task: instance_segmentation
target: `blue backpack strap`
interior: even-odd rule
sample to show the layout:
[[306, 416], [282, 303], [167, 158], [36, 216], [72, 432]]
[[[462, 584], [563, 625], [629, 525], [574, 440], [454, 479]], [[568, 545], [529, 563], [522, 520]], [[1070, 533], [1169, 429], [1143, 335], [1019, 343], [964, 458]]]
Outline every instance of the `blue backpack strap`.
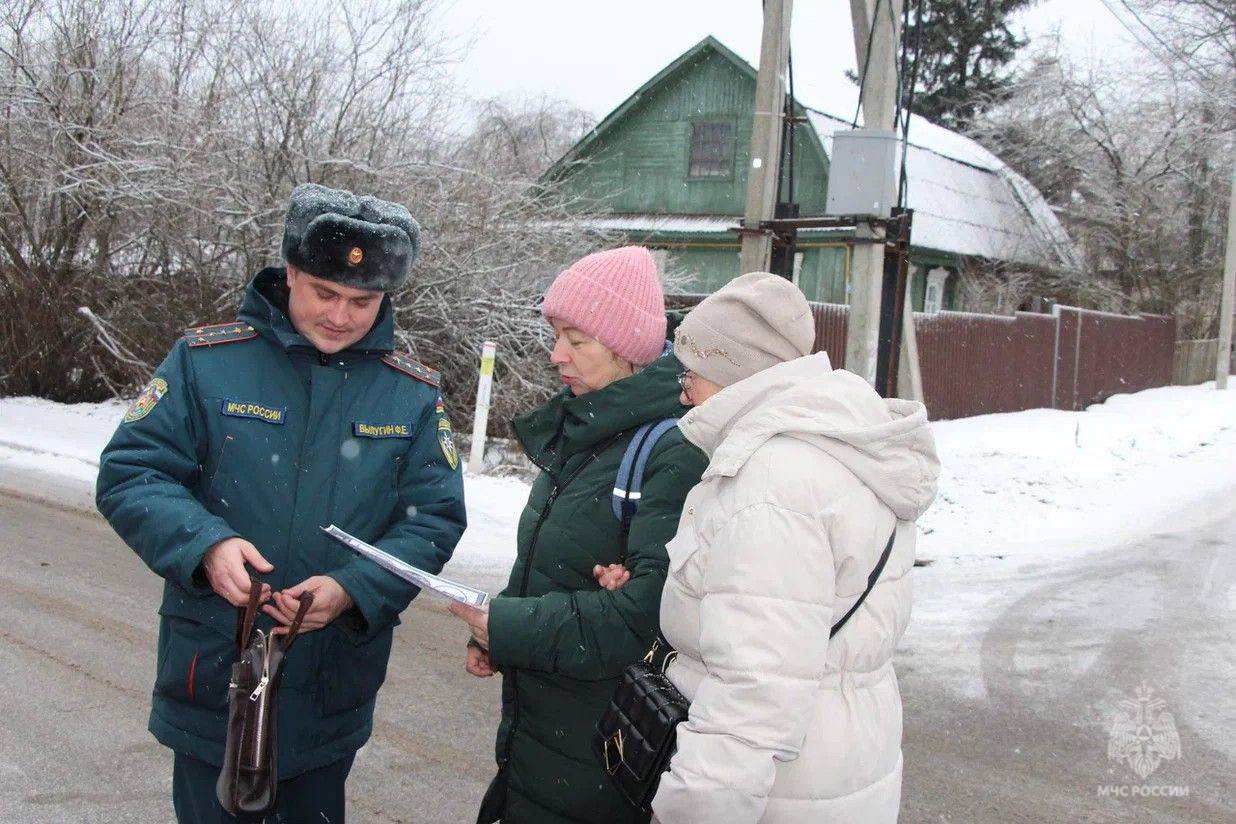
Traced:
[[671, 430], [677, 427], [678, 422], [677, 418], [669, 418], [656, 423], [646, 437], [636, 456], [628, 490], [631, 499], [637, 509], [642, 486], [643, 477], [646, 465], [655, 446], [662, 436]]
[[612, 510], [615, 518], [621, 521], [624, 515], [624, 505], [630, 501], [630, 485], [632, 481], [632, 472], [641, 445], [654, 424], [646, 423], [638, 428], [626, 448], [617, 472], [611, 498]]
[[618, 470], [611, 500], [613, 513], [621, 525], [620, 563], [626, 563], [627, 543], [631, 522], [640, 504], [644, 471], [653, 449], [662, 436], [677, 426], [678, 418], [668, 418], [660, 421], [647, 423], [639, 427], [626, 448]]

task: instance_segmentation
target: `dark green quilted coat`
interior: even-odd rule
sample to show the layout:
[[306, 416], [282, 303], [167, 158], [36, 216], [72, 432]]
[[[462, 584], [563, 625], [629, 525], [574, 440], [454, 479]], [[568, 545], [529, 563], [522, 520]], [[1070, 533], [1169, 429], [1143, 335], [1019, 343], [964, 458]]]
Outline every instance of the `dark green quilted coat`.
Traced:
[[575, 398], [564, 393], [513, 424], [528, 455], [541, 469], [519, 523], [517, 556], [507, 588], [492, 604], [489, 626], [491, 662], [503, 670], [503, 715], [497, 738], [499, 772], [486, 797], [480, 820], [508, 824], [570, 822], [639, 822], [648, 818], [628, 805], [612, 786], [589, 748], [594, 726], [615, 688], [617, 675], [629, 664], [643, 657], [656, 635], [660, 598], [668, 563], [664, 544], [674, 536], [684, 498], [706, 467], [706, 457], [673, 428], [658, 443], [645, 470], [642, 502], [631, 526], [627, 564], [633, 576], [618, 592], [599, 589], [592, 575], [592, 566], [620, 560], [620, 526], [611, 509], [611, 494], [624, 450], [641, 423], [681, 415], [675, 374], [683, 368], [672, 355], [604, 389]]

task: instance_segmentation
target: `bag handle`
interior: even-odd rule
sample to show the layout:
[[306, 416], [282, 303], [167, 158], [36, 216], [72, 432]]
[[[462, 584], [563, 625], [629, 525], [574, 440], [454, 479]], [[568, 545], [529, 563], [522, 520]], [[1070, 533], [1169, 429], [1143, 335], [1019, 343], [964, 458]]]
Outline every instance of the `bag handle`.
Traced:
[[311, 607], [314, 599], [312, 592], [305, 592], [300, 596], [298, 609], [291, 623], [285, 636], [286, 640], [280, 643], [281, 654], [285, 655], [296, 639], [305, 616]]
[[256, 621], [262, 588], [262, 583], [251, 570], [249, 576], [250, 585], [249, 594], [249, 599], [246, 605], [238, 608], [239, 612], [236, 638], [238, 649], [243, 652], [247, 647]]
[[877, 563], [869, 576], [867, 587], [854, 604], [840, 620], [831, 627], [830, 638], [835, 636], [858, 609], [872, 590], [889, 558], [894, 545], [896, 534], [896, 524]]

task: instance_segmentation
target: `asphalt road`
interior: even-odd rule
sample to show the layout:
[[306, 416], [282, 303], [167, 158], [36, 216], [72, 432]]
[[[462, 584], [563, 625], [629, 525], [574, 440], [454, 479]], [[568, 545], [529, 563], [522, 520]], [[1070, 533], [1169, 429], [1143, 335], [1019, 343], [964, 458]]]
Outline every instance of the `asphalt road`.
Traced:
[[[973, 574], [936, 565], [917, 571], [916, 603], [964, 600], [978, 588], [991, 588], [999, 608], [976, 614], [973, 630], [958, 624], [956, 641], [924, 637], [923, 626], [911, 626], [897, 659], [906, 717], [903, 822], [1235, 822], [1236, 818], [1236, 554], [1236, 518], [1229, 517], [1199, 528], [1148, 535], [1139, 541], [1069, 563], [1027, 564]], [[1169, 712], [1180, 742], [1178, 758], [1162, 758], [1144, 779], [1127, 762], [1109, 758], [1108, 748], [1122, 700], [1137, 706], [1140, 686], [1165, 703], [1145, 713], [1151, 719]], [[972, 690], [940, 689], [938, 673], [950, 668], [949, 654], [974, 663]]]
[[[973, 630], [957, 634], [955, 652], [939, 639], [910, 634], [899, 661], [906, 716], [903, 822], [1228, 822], [1236, 820], [1236, 695], [1232, 688], [1236, 643], [1236, 520], [1185, 533], [1161, 535], [1068, 565], [1032, 565], [975, 576], [938, 564], [918, 571], [918, 599], [960, 598], [967, 587], [1001, 587], [995, 611], [974, 616]], [[170, 756], [144, 731], [154, 660], [159, 583], [98, 517], [0, 493], [0, 812], [2, 822], [170, 822]], [[492, 770], [492, 736], [497, 714], [498, 681], [473, 679], [462, 670], [462, 626], [426, 599], [416, 602], [398, 631], [387, 683], [379, 699], [374, 739], [359, 755], [349, 786], [350, 820], [358, 822], [470, 822]], [[1117, 702], [1145, 682], [1170, 709], [1181, 741], [1180, 758], [1165, 760], [1143, 781], [1125, 764], [1108, 760], [1108, 739]], [[975, 661], [971, 694], [962, 694], [938, 677], [948, 654]], [[1136, 787], [1185, 788], [1188, 797], [1120, 797]]]
[[[145, 730], [154, 670], [160, 581], [123, 545], [101, 518], [0, 494], [0, 703], [5, 721], [0, 728], [0, 821], [12, 824], [55, 822], [165, 822], [173, 820], [170, 802], [171, 756]], [[397, 633], [387, 680], [379, 699], [374, 737], [358, 756], [349, 784], [350, 820], [360, 822], [449, 822], [474, 820], [476, 806], [493, 772], [492, 744], [499, 700], [497, 679], [476, 680], [463, 671], [464, 625], [430, 601], [417, 599]]]

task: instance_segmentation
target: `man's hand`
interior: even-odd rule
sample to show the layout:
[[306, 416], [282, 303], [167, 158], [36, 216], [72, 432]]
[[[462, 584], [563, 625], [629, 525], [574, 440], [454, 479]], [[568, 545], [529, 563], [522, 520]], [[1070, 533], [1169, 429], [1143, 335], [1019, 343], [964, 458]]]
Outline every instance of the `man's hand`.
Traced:
[[466, 671], [470, 674], [477, 677], [492, 677], [496, 671], [492, 666], [490, 662], [488, 653], [478, 647], [469, 645], [467, 649]]
[[602, 588], [609, 590], [617, 590], [626, 584], [630, 579], [630, 571], [621, 564], [612, 564], [608, 566], [595, 565], [593, 569], [594, 577]]
[[[213, 591], [234, 606], [241, 607], [248, 603], [250, 592], [250, 575], [245, 563], [262, 573], [269, 573], [275, 568], [264, 558], [253, 544], [239, 537], [232, 537], [219, 542], [209, 549], [203, 558], [201, 566]], [[260, 603], [270, 599], [270, 587], [263, 583]]]
[[480, 609], [453, 601], [449, 606], [449, 611], [466, 622], [471, 629], [473, 638], [483, 647], [489, 649], [488, 626], [489, 611]]
[[303, 619], [298, 633], [304, 633], [320, 629], [333, 621], [342, 613], [353, 606], [353, 600], [339, 583], [329, 576], [313, 576], [290, 588], [273, 593], [270, 603], [262, 609], [282, 625], [274, 630], [275, 634], [286, 634], [300, 606], [300, 597], [306, 592], [313, 592], [313, 601]]

